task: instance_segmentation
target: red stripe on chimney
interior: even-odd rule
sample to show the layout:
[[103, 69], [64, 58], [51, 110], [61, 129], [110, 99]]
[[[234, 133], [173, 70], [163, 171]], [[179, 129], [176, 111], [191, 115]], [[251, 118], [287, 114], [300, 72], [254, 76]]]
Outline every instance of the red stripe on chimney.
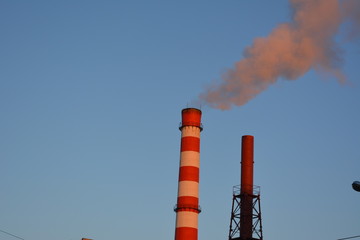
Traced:
[[181, 138], [181, 151], [193, 151], [200, 152], [200, 138], [196, 137], [188, 136]]

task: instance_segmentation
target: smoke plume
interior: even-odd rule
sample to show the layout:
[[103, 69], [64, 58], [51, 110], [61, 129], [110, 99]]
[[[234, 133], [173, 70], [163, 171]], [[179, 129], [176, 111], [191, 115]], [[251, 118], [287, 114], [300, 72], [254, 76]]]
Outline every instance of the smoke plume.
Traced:
[[289, 0], [293, 13], [291, 22], [281, 24], [272, 31], [269, 36], [257, 38], [254, 40], [252, 45], [246, 48], [243, 54], [243, 59], [235, 63], [234, 68], [227, 71], [222, 77], [221, 83], [210, 87], [198, 97], [206, 104], [212, 107], [224, 110], [229, 109], [234, 105], [239, 106], [243, 105], [273, 84], [279, 79], [294, 80], [300, 77], [312, 69], [332, 75], [341, 83], [346, 82], [346, 79], [340, 68], [341, 58], [341, 50], [334, 40], [335, 36], [338, 32], [341, 24], [345, 21], [352, 23], [352, 35], [357, 35], [360, 24], [360, 0]]

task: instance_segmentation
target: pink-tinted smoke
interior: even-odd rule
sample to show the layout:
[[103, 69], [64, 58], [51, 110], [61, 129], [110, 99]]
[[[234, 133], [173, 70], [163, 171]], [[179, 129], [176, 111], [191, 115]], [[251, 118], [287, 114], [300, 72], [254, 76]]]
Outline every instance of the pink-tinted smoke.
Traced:
[[311, 69], [328, 73], [337, 78], [342, 83], [346, 81], [345, 77], [338, 65], [341, 63], [341, 50], [334, 40], [340, 26], [345, 19], [352, 20], [360, 15], [359, 8], [351, 8], [355, 5], [359, 5], [360, 0], [343, 0], [345, 4], [336, 0], [290, 0], [293, 11], [292, 22], [281, 24], [271, 32], [269, 36], [262, 38], [256, 38], [251, 46], [245, 49], [243, 59], [236, 63], [233, 69], [227, 71], [222, 77], [222, 82], [218, 85], [212, 86], [199, 96], [202, 102], [212, 107], [225, 110], [230, 108], [234, 105], [239, 106], [243, 105], [281, 78], [289, 80], [295, 80]]

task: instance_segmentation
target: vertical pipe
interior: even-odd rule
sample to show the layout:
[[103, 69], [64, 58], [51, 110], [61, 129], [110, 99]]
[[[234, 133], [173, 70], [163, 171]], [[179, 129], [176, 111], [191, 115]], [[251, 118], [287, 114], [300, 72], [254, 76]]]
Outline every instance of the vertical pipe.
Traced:
[[200, 156], [200, 133], [202, 129], [201, 120], [201, 112], [199, 109], [191, 108], [182, 109], [182, 122], [180, 126], [181, 136], [180, 164], [179, 173], [177, 204], [175, 208], [176, 216], [175, 240], [197, 240], [198, 236], [198, 215], [201, 211], [199, 207], [199, 178]]
[[252, 207], [253, 201], [253, 180], [254, 146], [254, 137], [249, 135], [242, 136], [242, 143], [241, 166], [241, 190], [240, 194], [241, 198], [240, 211], [240, 240], [248, 240], [252, 239], [252, 225], [253, 205]]

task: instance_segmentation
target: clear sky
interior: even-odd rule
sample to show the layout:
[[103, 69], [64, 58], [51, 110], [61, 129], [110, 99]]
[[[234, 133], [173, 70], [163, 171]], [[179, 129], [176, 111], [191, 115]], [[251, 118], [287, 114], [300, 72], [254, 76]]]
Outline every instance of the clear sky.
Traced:
[[[97, 240], [118, 239], [147, 239], [166, 240], [173, 239], [175, 228], [175, 214], [172, 207], [176, 204], [179, 158], [181, 109], [188, 106], [210, 83], [219, 81], [222, 74], [243, 58], [244, 49], [257, 37], [267, 36], [279, 23], [290, 21], [291, 11], [287, 0], [167, 1], [36, 1], [19, 1], [1, 0], [0, 8], [0, 229], [28, 240], [80, 240], [83, 236]], [[348, 80], [348, 84], [339, 84], [335, 78], [320, 75], [312, 70], [294, 81], [280, 80], [246, 104], [226, 111], [203, 107], [203, 130], [201, 138], [200, 202], [203, 211], [199, 216], [199, 240], [227, 239], [229, 228], [233, 185], [240, 184], [240, 143], [242, 135], [250, 134], [255, 136], [255, 184], [261, 186], [261, 200], [264, 240], [336, 239], [360, 234], [360, 194], [352, 190], [351, 183], [360, 179], [360, 87], [359, 83], [360, 41], [349, 42], [344, 36], [339, 35], [335, 38], [342, 50], [342, 70]], [[11, 240], [16, 238], [0, 232], [0, 240]]]

